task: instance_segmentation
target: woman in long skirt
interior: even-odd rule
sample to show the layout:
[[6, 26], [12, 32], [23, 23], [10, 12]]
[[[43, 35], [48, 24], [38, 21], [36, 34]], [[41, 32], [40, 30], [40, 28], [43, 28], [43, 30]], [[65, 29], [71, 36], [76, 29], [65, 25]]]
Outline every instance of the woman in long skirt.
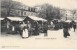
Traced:
[[63, 29], [64, 37], [67, 38], [67, 36], [71, 36], [70, 35], [68, 30], [69, 28], [67, 23], [64, 23]]
[[67, 28], [65, 28], [63, 29], [64, 35], [64, 37], [67, 38], [67, 36], [71, 36], [70, 35]]
[[22, 33], [22, 38], [28, 38], [29, 34], [28, 35], [28, 31], [26, 27], [24, 27]]

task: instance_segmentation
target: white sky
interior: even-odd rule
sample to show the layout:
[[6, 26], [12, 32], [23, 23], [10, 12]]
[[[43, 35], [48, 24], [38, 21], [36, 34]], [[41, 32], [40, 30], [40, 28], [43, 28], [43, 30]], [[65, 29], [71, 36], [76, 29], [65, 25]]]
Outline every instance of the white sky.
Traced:
[[16, 0], [14, 1], [18, 1], [24, 4], [32, 7], [36, 5], [40, 5], [46, 3], [51, 4], [55, 6], [57, 6], [61, 8], [72, 9], [77, 9], [77, 0]]

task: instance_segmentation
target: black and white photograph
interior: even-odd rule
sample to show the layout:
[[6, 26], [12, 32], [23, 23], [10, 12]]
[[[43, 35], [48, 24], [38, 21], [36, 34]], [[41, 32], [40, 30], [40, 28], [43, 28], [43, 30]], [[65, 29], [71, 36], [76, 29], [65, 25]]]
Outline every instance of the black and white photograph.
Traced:
[[18, 48], [33, 49], [77, 49], [77, 0], [0, 0], [0, 48]]

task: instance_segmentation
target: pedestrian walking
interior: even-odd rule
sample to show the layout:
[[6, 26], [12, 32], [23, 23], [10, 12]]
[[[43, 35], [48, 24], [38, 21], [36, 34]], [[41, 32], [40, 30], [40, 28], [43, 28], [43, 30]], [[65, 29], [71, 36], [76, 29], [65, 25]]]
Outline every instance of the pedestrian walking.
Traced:
[[67, 38], [67, 36], [70, 36], [68, 29], [69, 29], [68, 24], [69, 23], [64, 22], [63, 29], [64, 37]]
[[70, 28], [72, 28], [72, 22], [70, 22]]
[[76, 26], [76, 22], [74, 21], [72, 21], [74, 31], [75, 33]]

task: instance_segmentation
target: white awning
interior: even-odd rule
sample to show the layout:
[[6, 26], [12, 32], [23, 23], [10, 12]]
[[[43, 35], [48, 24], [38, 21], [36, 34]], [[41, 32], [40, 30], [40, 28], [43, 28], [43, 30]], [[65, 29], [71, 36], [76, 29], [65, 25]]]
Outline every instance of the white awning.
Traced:
[[58, 20], [58, 22], [61, 22], [63, 20]]
[[4, 18], [0, 18], [0, 20], [4, 20]]
[[55, 21], [59, 19], [54, 19], [51, 21]]
[[67, 20], [64, 22], [71, 22], [71, 20]]
[[47, 21], [47, 20], [39, 17], [31, 16], [27, 16], [30, 18], [36, 21]]
[[14, 21], [22, 21], [27, 17], [7, 17], [9, 20]]
[[73, 20], [76, 22], [77, 22], [77, 20]]

